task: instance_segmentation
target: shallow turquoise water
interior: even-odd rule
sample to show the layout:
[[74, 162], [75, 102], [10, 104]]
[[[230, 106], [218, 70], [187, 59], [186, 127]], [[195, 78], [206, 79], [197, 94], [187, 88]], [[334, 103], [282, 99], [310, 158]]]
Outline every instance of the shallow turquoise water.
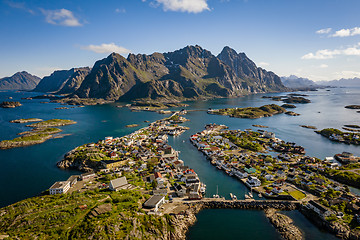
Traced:
[[[1, 172], [0, 177], [0, 207], [10, 204], [25, 198], [33, 196], [50, 187], [54, 181], [64, 180], [69, 176], [78, 172], [61, 170], [56, 167], [56, 162], [60, 160], [66, 152], [82, 144], [93, 142], [108, 136], [122, 136], [145, 126], [144, 120], [153, 121], [165, 116], [150, 112], [132, 112], [126, 108], [118, 108], [111, 104], [99, 106], [89, 106], [82, 108], [73, 108], [65, 110], [55, 110], [60, 104], [51, 103], [45, 104], [39, 102], [45, 100], [21, 100], [21, 97], [34, 96], [35, 93], [0, 92], [0, 101], [6, 101], [8, 97], [12, 95], [14, 101], [22, 102], [23, 106], [13, 109], [0, 109], [0, 140], [15, 138], [17, 133], [27, 130], [26, 124], [8, 123], [12, 119], [36, 117], [46, 120], [54, 118], [71, 119], [79, 122], [74, 125], [62, 127], [65, 133], [73, 134], [60, 139], [54, 139], [41, 144], [28, 147], [0, 151]], [[360, 147], [331, 142], [327, 139], [317, 134], [312, 130], [299, 127], [300, 124], [316, 126], [320, 129], [328, 127], [340, 128], [345, 124], [360, 124], [360, 114], [354, 110], [344, 109], [344, 105], [355, 104], [360, 104], [360, 89], [351, 89], [341, 88], [329, 91], [321, 90], [314, 92], [306, 92], [313, 103], [300, 105], [292, 111], [302, 114], [296, 117], [282, 114], [267, 118], [253, 119], [240, 119], [206, 114], [206, 109], [210, 108], [259, 106], [272, 103], [281, 104], [267, 99], [261, 98], [262, 94], [233, 99], [217, 99], [209, 101], [203, 101], [191, 102], [187, 109], [205, 110], [189, 112], [186, 116], [191, 121], [184, 123], [191, 128], [179, 137], [169, 137], [169, 143], [177, 150], [181, 151], [180, 157], [185, 163], [196, 171], [201, 179], [207, 186], [207, 196], [213, 195], [218, 185], [219, 195], [229, 198], [230, 191], [242, 199], [247, 190], [243, 184], [213, 167], [203, 155], [194, 148], [188, 140], [190, 135], [203, 130], [205, 124], [211, 123], [226, 124], [231, 129], [239, 129], [254, 128], [253, 124], [267, 125], [270, 131], [276, 132], [276, 136], [286, 141], [292, 141], [305, 147], [308, 155], [321, 158], [345, 151], [360, 155]], [[210, 209], [208, 213], [200, 213], [199, 220], [194, 229], [208, 219], [206, 214], [215, 214], [218, 219], [224, 219], [230, 213], [226, 210], [213, 213]], [[255, 211], [249, 211], [263, 228], [273, 228], [267, 222], [263, 222], [261, 212]], [[248, 211], [235, 211], [236, 219], [246, 218]], [[217, 222], [220, 228], [224, 228], [234, 220], [229, 217], [229, 221], [222, 220]], [[212, 237], [219, 229], [206, 227], [205, 229]], [[124, 126], [135, 123], [140, 124], [138, 128], [128, 128]], [[253, 225], [248, 224], [246, 228], [250, 231], [257, 231]], [[195, 239], [201, 236], [191, 233], [188, 238]], [[277, 239], [277, 235], [270, 235], [269, 239]], [[316, 226], [307, 233], [318, 231]], [[322, 238], [326, 238], [331, 236], [325, 234]], [[269, 95], [283, 95], [279, 93]]]

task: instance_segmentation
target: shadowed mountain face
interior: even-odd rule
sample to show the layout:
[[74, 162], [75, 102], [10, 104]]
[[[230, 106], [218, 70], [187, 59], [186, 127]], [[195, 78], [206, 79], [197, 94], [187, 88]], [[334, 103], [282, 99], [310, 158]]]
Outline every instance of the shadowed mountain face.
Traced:
[[60, 94], [67, 94], [72, 93], [78, 89], [81, 86], [82, 82], [90, 71], [90, 68], [86, 67], [84, 68], [73, 68], [69, 70], [61, 70], [53, 72], [50, 76], [47, 76], [43, 78], [33, 91], [40, 92], [48, 92]]
[[224, 47], [222, 51], [218, 56], [218, 58], [231, 68], [235, 72], [237, 77], [244, 80], [249, 88], [248, 89], [249, 91], [254, 92], [281, 91], [283, 91], [285, 88], [282, 83], [280, 77], [273, 73], [274, 72], [269, 72], [259, 67], [243, 53], [238, 53], [234, 50], [228, 47]]
[[33, 90], [40, 81], [40, 78], [36, 76], [32, 75], [25, 71], [21, 71], [23, 72], [18, 72], [13, 75], [14, 76], [2, 78], [0, 80], [0, 90]]
[[[256, 67], [256, 65], [242, 53], [238, 54], [232, 49], [225, 47], [221, 54], [217, 57], [210, 52], [198, 46], [188, 46], [182, 49], [166, 53], [154, 53], [150, 55], [138, 54], [139, 55], [129, 54], [127, 59], [118, 54], [113, 53], [104, 59], [97, 61], [92, 69], [82, 82], [80, 87], [69, 96], [73, 97], [88, 98], [102, 98], [108, 100], [132, 100], [141, 98], [163, 100], [177, 100], [194, 99], [216, 97], [233, 97], [252, 92], [283, 91], [287, 89], [282, 85], [280, 78], [275, 74]], [[59, 74], [66, 74], [59, 70]]]

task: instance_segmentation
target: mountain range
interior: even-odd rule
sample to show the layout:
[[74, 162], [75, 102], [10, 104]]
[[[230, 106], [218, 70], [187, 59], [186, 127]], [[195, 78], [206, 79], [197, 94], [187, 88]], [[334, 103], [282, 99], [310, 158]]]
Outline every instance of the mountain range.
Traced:
[[43, 78], [33, 91], [57, 94], [63, 94], [69, 98], [90, 98], [103, 99], [109, 101], [124, 100], [149, 99], [169, 101], [221, 97], [235, 97], [250, 93], [285, 91], [289, 90], [282, 84], [280, 77], [259, 67], [243, 53], [238, 53], [233, 49], [225, 46], [217, 57], [209, 51], [197, 45], [183, 48], [172, 52], [162, 53], [154, 53], [150, 55], [140, 54], [130, 54], [126, 58], [114, 52], [107, 57], [96, 62], [92, 68], [73, 68], [69, 70], [59, 70]]
[[289, 77], [281, 77], [282, 82], [286, 87], [296, 89], [300, 89], [319, 88], [328, 86], [335, 87], [360, 87], [360, 78], [356, 78], [346, 79], [343, 78], [339, 80], [325, 81], [317, 81], [315, 82], [306, 78], [298, 77], [294, 75], [290, 75]]
[[150, 55], [140, 54], [129, 54], [127, 58], [115, 53], [110, 54], [107, 58], [97, 61], [78, 89], [71, 93], [69, 97], [90, 98], [100, 98], [111, 101], [118, 100], [150, 99], [163, 100], [179, 100], [218, 97], [234, 97], [249, 93], [277, 91], [286, 91], [287, 89], [282, 83], [280, 77], [273, 73], [260, 68], [243, 53], [239, 53], [226, 46], [219, 55], [215, 55], [197, 45], [187, 47], [173, 52], [161, 53], [154, 53]]
[[298, 77], [294, 75], [290, 75], [289, 77], [281, 77], [282, 82], [286, 87], [295, 89], [312, 88], [320, 87], [320, 85], [311, 80], [307, 79], [309, 78], [304, 78]]
[[60, 94], [68, 94], [72, 93], [77, 90], [80, 86], [82, 82], [89, 73], [91, 68], [85, 67], [83, 68], [73, 68], [69, 70], [61, 70], [55, 71], [49, 76], [44, 77], [36, 87], [33, 91], [38, 92], [46, 92]]
[[316, 82], [322, 85], [338, 87], [360, 87], [360, 78], [355, 78], [345, 79], [343, 78], [339, 80], [325, 81]]
[[32, 75], [25, 71], [21, 71], [23, 72], [18, 72], [13, 75], [10, 77], [5, 77], [0, 79], [0, 90], [31, 90], [35, 88], [40, 81], [41, 80], [39, 77]]

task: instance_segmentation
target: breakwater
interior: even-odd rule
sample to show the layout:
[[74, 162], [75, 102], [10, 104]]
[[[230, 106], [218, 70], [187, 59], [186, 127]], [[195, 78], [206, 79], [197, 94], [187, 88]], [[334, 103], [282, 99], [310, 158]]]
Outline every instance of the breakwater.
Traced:
[[209, 198], [205, 198], [197, 201], [188, 202], [189, 206], [201, 205], [202, 210], [203, 209], [225, 208], [244, 209], [250, 209], [263, 210], [267, 209], [272, 208], [280, 210], [295, 210], [301, 208], [301, 203], [298, 201], [292, 201], [270, 200], [231, 200], [219, 199]]

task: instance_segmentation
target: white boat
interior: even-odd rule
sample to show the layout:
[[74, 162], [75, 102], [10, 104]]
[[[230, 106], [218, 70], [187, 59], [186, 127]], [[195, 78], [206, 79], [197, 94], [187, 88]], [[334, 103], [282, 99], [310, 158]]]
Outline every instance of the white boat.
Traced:
[[233, 196], [235, 196], [231, 193], [230, 192], [230, 196], [233, 201]]
[[250, 199], [250, 196], [247, 194], [245, 194], [245, 199]]
[[213, 195], [213, 198], [220, 198], [220, 196], [218, 194], [218, 186], [217, 184], [217, 189], [216, 194]]
[[259, 192], [258, 197], [261, 198], [262, 196], [261, 192], [260, 194]]
[[235, 195], [233, 195], [233, 200], [237, 200], [237, 196]]
[[250, 198], [253, 198], [252, 189], [251, 187], [250, 190], [251, 190], [248, 194]]
[[203, 182], [202, 184], [201, 182], [200, 193], [204, 194], [206, 190], [206, 186]]

